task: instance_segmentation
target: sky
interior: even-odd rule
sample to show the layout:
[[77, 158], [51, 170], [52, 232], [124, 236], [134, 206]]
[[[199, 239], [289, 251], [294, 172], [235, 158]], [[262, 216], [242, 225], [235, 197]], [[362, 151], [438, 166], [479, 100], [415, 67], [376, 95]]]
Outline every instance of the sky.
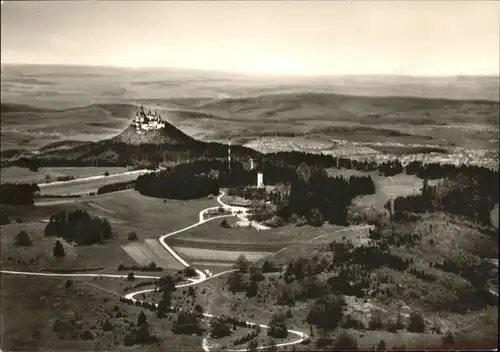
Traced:
[[469, 75], [499, 75], [500, 57], [500, 2], [494, 1], [354, 1], [186, 1], [182, 2], [168, 1], [13, 1], [5, 0], [1, 6], [1, 63], [99, 65], [134, 67], [173, 67], [273, 75], [342, 75], [352, 74], [438, 76]]

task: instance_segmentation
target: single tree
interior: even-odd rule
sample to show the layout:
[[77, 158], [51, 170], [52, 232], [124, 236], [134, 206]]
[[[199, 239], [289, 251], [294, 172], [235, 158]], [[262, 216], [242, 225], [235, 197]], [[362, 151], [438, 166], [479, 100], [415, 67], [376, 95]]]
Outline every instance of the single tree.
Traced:
[[128, 235], [127, 239], [130, 241], [137, 241], [138, 239], [138, 237], [136, 233], [134, 232], [130, 232]]
[[56, 240], [53, 250], [53, 255], [56, 257], [64, 257], [65, 255], [64, 247], [63, 247], [62, 243], [58, 240]]
[[421, 333], [425, 332], [425, 321], [422, 315], [418, 313], [412, 312], [409, 318], [408, 331], [417, 333]]
[[147, 324], [147, 318], [144, 312], [142, 310], [138, 317], [137, 322], [137, 326], [140, 326], [144, 324]]
[[334, 350], [337, 351], [357, 351], [358, 347], [356, 339], [348, 333], [344, 331], [345, 332], [342, 332], [336, 337], [334, 346]]
[[235, 268], [239, 270], [239, 272], [244, 273], [248, 272], [250, 265], [250, 263], [242, 253], [238, 258], [235, 265]]
[[33, 243], [29, 235], [26, 231], [22, 230], [16, 236], [15, 241], [18, 246], [31, 246]]
[[253, 280], [251, 280], [247, 288], [246, 292], [246, 296], [250, 298], [256, 296], [259, 288], [257, 282]]

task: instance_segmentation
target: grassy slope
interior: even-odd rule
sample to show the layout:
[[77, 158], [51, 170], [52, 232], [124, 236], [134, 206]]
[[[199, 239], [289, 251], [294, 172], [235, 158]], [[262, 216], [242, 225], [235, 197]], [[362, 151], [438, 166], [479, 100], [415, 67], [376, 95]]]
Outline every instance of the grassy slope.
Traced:
[[[216, 205], [215, 199], [204, 199], [189, 201], [163, 200], [143, 196], [132, 190], [126, 191], [79, 199], [73, 202], [41, 207], [36, 207], [22, 211], [18, 208], [12, 216], [21, 218], [25, 222], [20, 224], [14, 223], [2, 227], [1, 246], [3, 266], [25, 269], [76, 268], [83, 268], [87, 267], [102, 268], [107, 272], [115, 270], [120, 263], [128, 265], [136, 264], [119, 246], [130, 243], [127, 239], [128, 234], [133, 231], [137, 234], [139, 241], [150, 238], [155, 239], [166, 233], [188, 226], [198, 221], [198, 212], [208, 207]], [[116, 238], [102, 245], [71, 247], [67, 245], [67, 256], [62, 260], [55, 260], [52, 255], [52, 250], [55, 239], [43, 237], [43, 231], [46, 224], [41, 221], [62, 210], [68, 211], [72, 209], [84, 209], [93, 215], [107, 218], [111, 224]], [[14, 245], [14, 236], [22, 230], [27, 230], [35, 245], [28, 248], [20, 248]], [[39, 257], [38, 262], [31, 265], [17, 263], [17, 259], [28, 260]], [[13, 259], [8, 261], [8, 256]]]
[[101, 167], [86, 167], [84, 168], [68, 167], [40, 168], [38, 171], [34, 172], [27, 169], [13, 166], [15, 167], [11, 167], [3, 168], [1, 172], [1, 183], [12, 182], [16, 182], [29, 183], [33, 182], [38, 183], [44, 183], [46, 180], [46, 175], [50, 175], [50, 182], [56, 181], [57, 177], [66, 176], [72, 176], [76, 178], [80, 178], [103, 175], [106, 171], [110, 174], [115, 174], [129, 171], [125, 168]]
[[[429, 268], [429, 263], [440, 258], [460, 259], [464, 255], [480, 258], [486, 256], [473, 243], [481, 243], [488, 248], [497, 246], [466, 222], [441, 214], [435, 214], [406, 227], [408, 231], [422, 235], [423, 240], [418, 246], [409, 248], [401, 247], [396, 251], [402, 257], [411, 257], [416, 261], [415, 268], [435, 275], [435, 280], [425, 281], [407, 272], [398, 272], [385, 268], [378, 269], [372, 273], [372, 285], [378, 284], [387, 287], [391, 292], [390, 296], [379, 295], [367, 300], [347, 296], [348, 309], [354, 317], [367, 323], [372, 311], [382, 311], [384, 321], [394, 320], [398, 304], [403, 305], [402, 313], [406, 314], [415, 310], [423, 313], [427, 321], [427, 332], [423, 334], [404, 332], [392, 333], [385, 331], [350, 331], [358, 340], [359, 346], [364, 349], [374, 347], [382, 338], [390, 348], [405, 345], [411, 347], [436, 346], [440, 344], [443, 336], [431, 332], [431, 327], [438, 327], [443, 331], [454, 331], [457, 341], [465, 340], [470, 341], [495, 340], [497, 335], [497, 310], [492, 308], [461, 314], [447, 312], [440, 303], [455, 295], [455, 290], [461, 290], [462, 280], [456, 275]], [[226, 277], [210, 281], [210, 287], [216, 291], [212, 313], [232, 315], [265, 323], [273, 313], [289, 310], [276, 304], [276, 282], [277, 274], [266, 274], [265, 281], [259, 283], [259, 296], [251, 299], [246, 298], [244, 293], [233, 294], [227, 291]], [[311, 244], [289, 247], [272, 259], [277, 263], [285, 264], [292, 259], [325, 255], [321, 245]], [[308, 332], [310, 327], [303, 321], [308, 311], [309, 302], [297, 302], [290, 310], [292, 315], [287, 321], [288, 326]], [[297, 350], [316, 350], [314, 343], [308, 346], [298, 346]], [[399, 291], [395, 288], [400, 284], [405, 290]], [[338, 237], [331, 237], [330, 240], [339, 241]], [[487, 255], [498, 256], [498, 252]], [[429, 244], [431, 237], [435, 244]], [[349, 239], [354, 237], [345, 236]], [[433, 229], [429, 227], [432, 223]]]
[[[124, 349], [123, 342], [124, 334], [128, 332], [130, 322], [136, 323], [141, 308], [120, 303], [116, 294], [107, 291], [113, 291], [124, 292], [116, 282], [107, 285], [103, 280], [75, 280], [75, 288], [66, 294], [64, 288], [65, 280], [60, 279], [19, 277], [1, 275], [2, 285], [1, 295], [2, 301], [2, 323], [1, 346], [3, 350], [14, 350], [18, 351], [35, 350], [109, 350]], [[157, 319], [154, 313], [145, 311], [153, 333], [161, 339], [159, 344], [151, 345], [127, 347], [126, 351], [163, 351], [167, 350], [184, 351], [201, 351], [201, 337], [193, 337], [173, 334], [170, 330], [172, 322], [167, 319]], [[95, 336], [94, 340], [87, 341], [76, 338], [59, 338], [58, 333], [52, 332], [52, 325], [54, 321], [58, 317], [70, 320], [74, 318], [83, 329], [90, 329]], [[100, 323], [109, 318], [114, 327], [114, 332], [104, 332]], [[122, 315], [121, 319], [108, 313], [116, 304], [120, 308]]]

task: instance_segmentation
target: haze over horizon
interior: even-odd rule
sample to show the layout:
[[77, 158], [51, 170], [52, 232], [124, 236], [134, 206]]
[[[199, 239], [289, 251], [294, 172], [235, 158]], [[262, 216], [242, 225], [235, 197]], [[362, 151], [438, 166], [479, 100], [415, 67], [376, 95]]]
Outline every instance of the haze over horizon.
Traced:
[[2, 3], [1, 20], [1, 64], [38, 64], [148, 68], [178, 68], [262, 75], [318, 76], [325, 75], [499, 76], [500, 3], [493, 1], [392, 2], [340, 2], [293, 1], [279, 2], [174, 2], [113, 2], [91, 1], [65, 2], [7, 2]]

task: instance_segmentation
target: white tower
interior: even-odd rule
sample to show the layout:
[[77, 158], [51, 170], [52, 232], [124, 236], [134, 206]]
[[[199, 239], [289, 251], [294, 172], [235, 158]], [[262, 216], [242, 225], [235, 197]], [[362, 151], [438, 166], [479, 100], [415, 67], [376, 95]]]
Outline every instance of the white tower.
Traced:
[[262, 188], [264, 187], [263, 174], [264, 173], [260, 172], [257, 175], [257, 186], [258, 188]]

